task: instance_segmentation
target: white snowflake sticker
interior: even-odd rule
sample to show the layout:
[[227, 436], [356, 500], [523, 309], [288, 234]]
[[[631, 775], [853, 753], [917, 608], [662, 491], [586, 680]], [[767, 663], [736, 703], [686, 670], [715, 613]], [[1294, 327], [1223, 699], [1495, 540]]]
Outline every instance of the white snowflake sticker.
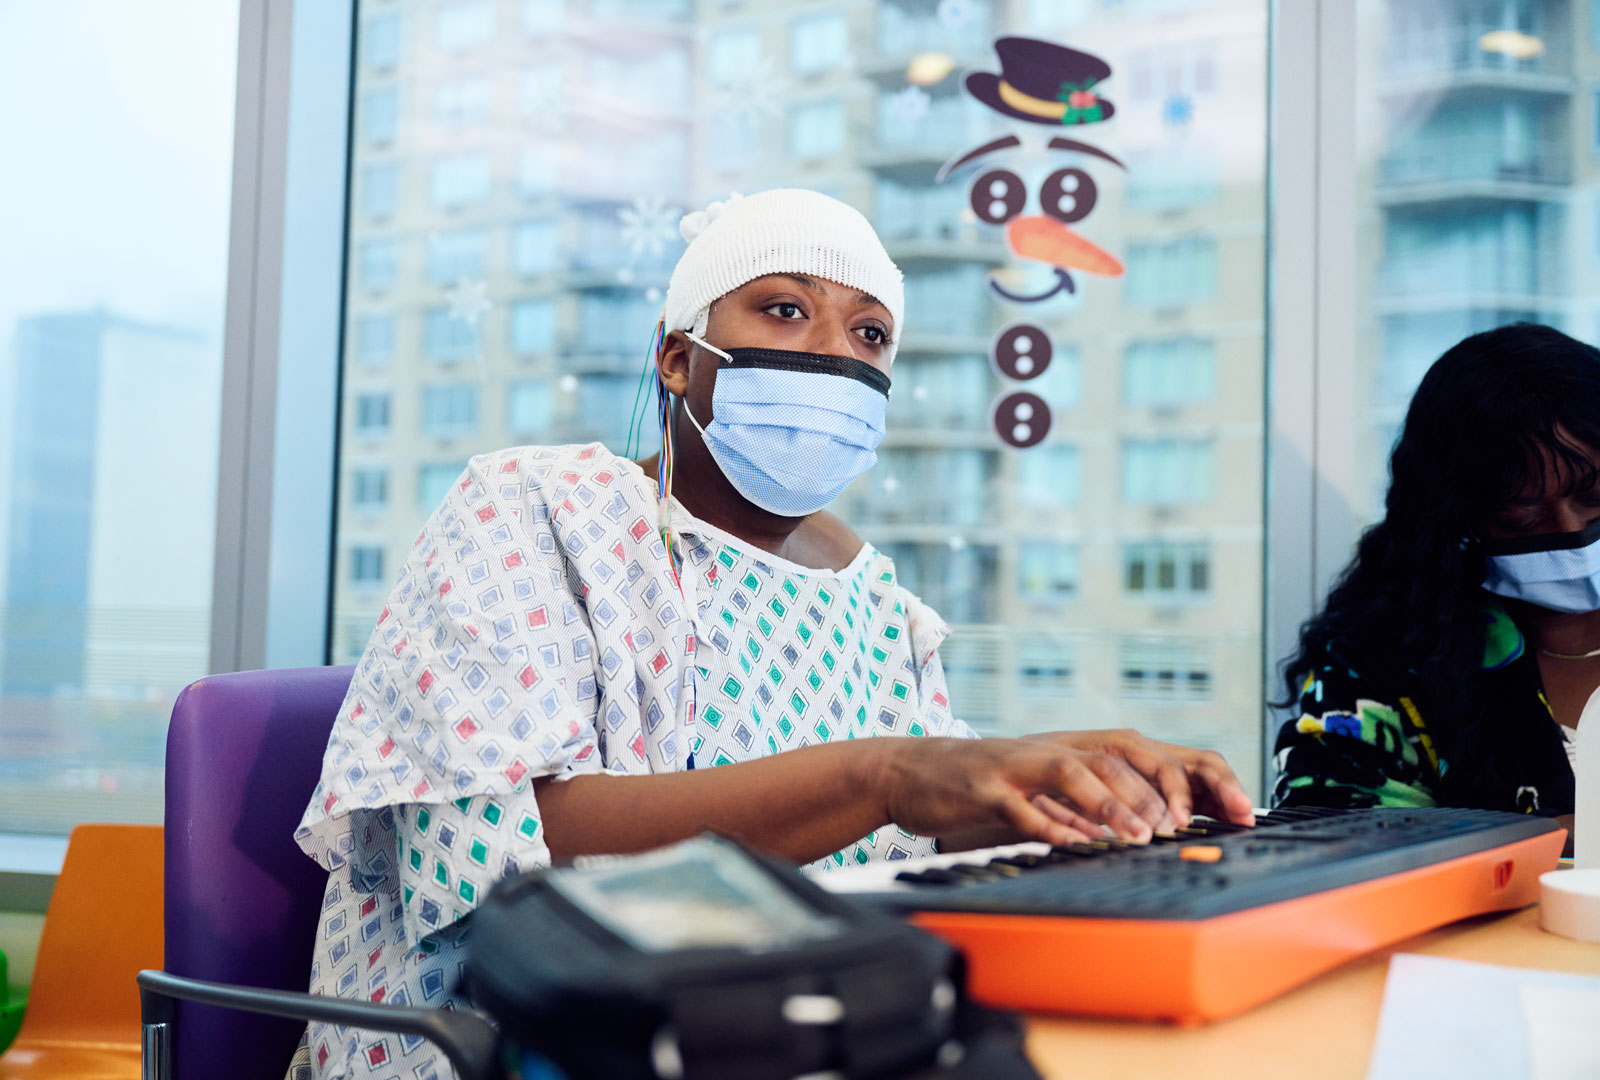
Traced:
[[928, 114], [931, 103], [931, 96], [919, 86], [909, 85], [888, 98], [888, 112], [895, 125], [907, 127], [914, 126]]
[[632, 256], [660, 256], [669, 244], [678, 239], [677, 224], [682, 212], [656, 196], [642, 196], [634, 199], [630, 205], [621, 208], [618, 212], [622, 240]]
[[449, 305], [449, 318], [464, 321], [475, 331], [482, 315], [493, 308], [493, 303], [487, 297], [488, 283], [480, 279], [461, 279], [446, 295]]
[[737, 71], [717, 80], [715, 84], [716, 94], [714, 105], [716, 111], [736, 117], [761, 118], [779, 115], [786, 92], [786, 85], [777, 72], [777, 67], [771, 55], [761, 54]]
[[967, 27], [977, 15], [973, 0], [940, 0], [937, 9], [937, 17], [943, 25], [952, 29], [961, 29]]

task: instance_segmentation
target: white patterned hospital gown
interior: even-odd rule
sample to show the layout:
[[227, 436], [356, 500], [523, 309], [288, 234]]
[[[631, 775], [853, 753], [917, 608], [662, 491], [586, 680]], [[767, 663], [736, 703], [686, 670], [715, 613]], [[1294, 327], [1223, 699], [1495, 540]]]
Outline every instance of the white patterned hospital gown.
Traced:
[[[312, 972], [313, 993], [435, 1007], [455, 1003], [466, 933], [456, 923], [505, 875], [549, 862], [532, 780], [597, 772], [632, 774], [716, 766], [831, 740], [883, 735], [972, 735], [951, 715], [937, 648], [949, 630], [934, 612], [897, 584], [891, 561], [867, 545], [843, 571], [821, 571], [790, 564], [694, 519], [674, 503], [675, 545], [682, 548], [684, 592], [674, 583], [660, 536], [655, 486], [634, 464], [595, 445], [517, 448], [476, 457], [418, 536], [357, 668], [326, 751], [322, 776], [295, 838], [330, 872]], [[443, 1056], [419, 1039], [315, 1024], [307, 1032], [313, 1076], [445, 1080], [451, 1072]], [[888, 826], [823, 861], [832, 864], [930, 853], [933, 842]], [[690, 626], [683, 595], [697, 612]]]

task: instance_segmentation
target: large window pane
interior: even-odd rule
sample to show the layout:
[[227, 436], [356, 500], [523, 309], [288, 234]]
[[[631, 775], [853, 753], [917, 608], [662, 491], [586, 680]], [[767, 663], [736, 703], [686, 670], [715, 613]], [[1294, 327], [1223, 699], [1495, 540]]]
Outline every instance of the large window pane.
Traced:
[[1370, 0], [1360, 6], [1359, 94], [1354, 99], [1363, 158], [1359, 169], [1358, 324], [1354, 515], [1361, 524], [1380, 516], [1387, 483], [1387, 459], [1413, 391], [1430, 364], [1448, 347], [1469, 334], [1519, 319], [1547, 323], [1588, 342], [1600, 335], [1593, 302], [1599, 216], [1590, 181], [1597, 158], [1596, 101], [1581, 81], [1597, 63], [1594, 5], [1560, 0]]
[[[680, 244], [677, 217], [715, 198], [789, 184], [825, 190], [869, 214], [906, 276], [907, 322], [893, 376], [889, 434], [876, 465], [836, 507], [956, 629], [942, 650], [957, 713], [989, 732], [1124, 724], [1223, 749], [1248, 778], [1259, 765], [1263, 349], [1267, 6], [1264, 0], [1115, 4], [1010, 0], [683, 4], [529, 0], [521, 5], [365, 0], [359, 32], [384, 38], [362, 46], [355, 94], [395, 90], [393, 142], [353, 141], [355, 175], [381, 162], [397, 169], [393, 216], [354, 215], [351, 303], [395, 318], [391, 363], [345, 366], [347, 453], [419, 487], [358, 518], [340, 506], [342, 572], [336, 576], [337, 660], [357, 655], [382, 601], [370, 582], [381, 521], [382, 571], [392, 573], [465, 454], [519, 443], [600, 439], [622, 451], [642, 362]], [[1114, 120], [1069, 128], [1018, 122], [966, 93], [963, 73], [1000, 70], [992, 41], [1010, 33], [1064, 43], [1106, 59]], [[1057, 281], [1052, 267], [1014, 253], [974, 186], [992, 168], [1015, 174], [1025, 215], [1078, 214], [1070, 228], [1127, 267], [1122, 277], [1075, 272], [1074, 291], [1029, 304], [999, 297], [1042, 292]], [[1047, 435], [1023, 451], [996, 434], [997, 402], [1025, 388], [1051, 411]], [[937, 179], [942, 162], [1006, 133], [1024, 143]], [[1021, 323], [1034, 328], [1026, 366], [996, 364], [996, 348]], [[1045, 147], [1051, 135], [1075, 137], [1129, 164], [1126, 172], [1099, 155]]]
[[238, 5], [210, 0], [152, 0], [148, 4], [0, 4], [0, 142], [9, 166], [0, 175], [0, 831], [65, 833], [79, 821], [160, 821], [165, 727], [176, 691], [208, 671], [223, 317]]

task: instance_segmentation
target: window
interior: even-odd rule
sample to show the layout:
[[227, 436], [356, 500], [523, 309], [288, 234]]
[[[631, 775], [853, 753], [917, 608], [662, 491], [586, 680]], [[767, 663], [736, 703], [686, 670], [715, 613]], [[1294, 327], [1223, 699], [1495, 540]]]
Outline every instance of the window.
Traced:
[[652, 328], [661, 311], [660, 302], [624, 292], [605, 291], [586, 294], [580, 298], [578, 347], [586, 353], [605, 352], [633, 356], [638, 355], [647, 339], [639, 334], [637, 328], [648, 324]]
[[1189, 236], [1171, 240], [1129, 244], [1126, 271], [1126, 301], [1131, 306], [1174, 306], [1211, 300], [1215, 295], [1217, 272], [1216, 240], [1212, 237]]
[[431, 239], [428, 252], [428, 279], [437, 285], [452, 285], [464, 279], [476, 279], [484, 276], [489, 234], [482, 230], [473, 229], [438, 234]]
[[805, 160], [829, 157], [838, 153], [843, 147], [845, 122], [843, 105], [834, 99], [800, 106], [792, 111], [790, 149], [795, 158]]
[[710, 37], [707, 52], [706, 72], [711, 82], [716, 85], [726, 87], [760, 69], [763, 55], [759, 31], [751, 28], [742, 27], [718, 31]]
[[388, 501], [388, 470], [381, 467], [364, 467], [354, 469], [351, 474], [351, 502], [358, 512], [372, 513], [386, 508]]
[[420, 467], [418, 475], [418, 503], [419, 511], [424, 514], [430, 513], [441, 504], [463, 472], [464, 464], [460, 463], [426, 464]]
[[358, 435], [370, 438], [380, 437], [388, 434], [390, 426], [390, 395], [386, 393], [361, 393], [356, 396], [354, 406], [356, 431]]
[[1020, 698], [1046, 707], [1073, 693], [1077, 650], [1075, 642], [1065, 634], [1026, 634], [1017, 641], [1017, 667]]
[[895, 389], [889, 401], [889, 426], [893, 429], [919, 428], [980, 430], [988, 424], [991, 378], [988, 359], [980, 355], [919, 356], [915, 362], [898, 367], [894, 373]]
[[450, 128], [468, 127], [482, 122], [489, 114], [493, 89], [492, 83], [486, 78], [474, 77], [441, 82], [435, 93], [435, 119], [442, 126]]
[[553, 418], [553, 399], [550, 383], [543, 379], [526, 379], [514, 382], [510, 385], [507, 397], [508, 417], [507, 424], [512, 434], [518, 438], [543, 435], [551, 430]]
[[363, 242], [360, 249], [360, 267], [359, 272], [361, 287], [368, 292], [382, 292], [393, 288], [397, 280], [399, 251], [397, 242], [390, 238], [374, 238]]
[[555, 351], [556, 341], [555, 304], [548, 300], [528, 300], [515, 303], [512, 308], [510, 322], [511, 348], [515, 355], [522, 356]]
[[361, 37], [361, 46], [367, 68], [374, 71], [380, 71], [392, 68], [399, 62], [401, 30], [401, 16], [397, 13], [387, 13], [374, 16], [364, 22]]
[[1079, 585], [1079, 552], [1077, 547], [1048, 541], [1032, 541], [1021, 544], [1019, 556], [1019, 587], [1025, 599], [1034, 603], [1057, 603], [1070, 600], [1076, 595]]
[[453, 316], [449, 308], [429, 308], [424, 311], [424, 336], [423, 349], [425, 358], [434, 363], [457, 361], [470, 358], [476, 354], [477, 346], [476, 335], [471, 323], [464, 319]]
[[1066, 410], [1078, 406], [1083, 398], [1081, 350], [1069, 343], [1057, 343], [1054, 348], [1051, 362], [1043, 374], [1027, 382], [1027, 388], [1041, 396], [1053, 410]]
[[1126, 346], [1123, 361], [1123, 401], [1129, 405], [1168, 406], [1209, 400], [1216, 394], [1215, 345], [1207, 339], [1183, 337], [1167, 339], [1135, 341]]
[[494, 7], [488, 0], [459, 0], [459, 2], [441, 4], [436, 12], [436, 38], [439, 49], [446, 51], [460, 51], [483, 44], [492, 38], [494, 30]]
[[1213, 203], [1218, 198], [1220, 187], [1217, 162], [1213, 153], [1208, 149], [1166, 145], [1130, 156], [1127, 183], [1127, 204], [1129, 209], [1150, 212], [1170, 212]]
[[519, 193], [527, 199], [555, 192], [559, 188], [560, 166], [559, 147], [552, 143], [536, 142], [524, 150], [520, 156], [517, 182]]
[[724, 112], [712, 118], [708, 123], [709, 131], [705, 151], [709, 167], [718, 172], [730, 172], [747, 168], [756, 158], [760, 149], [760, 139], [755, 117], [746, 112]]
[[513, 235], [512, 258], [513, 269], [520, 275], [528, 276], [552, 273], [559, 267], [561, 253], [558, 246], [558, 230], [554, 221], [532, 221], [518, 224]]
[[488, 199], [491, 186], [491, 166], [489, 156], [482, 154], [465, 154], [442, 158], [433, 165], [431, 193], [434, 205], [442, 209], [458, 209]]
[[1210, 593], [1210, 544], [1203, 542], [1150, 541], [1127, 544], [1124, 549], [1124, 587], [1127, 593], [1143, 598], [1172, 599], [1202, 597]]
[[1122, 496], [1127, 503], [1191, 503], [1208, 501], [1212, 496], [1214, 487], [1214, 447], [1210, 439], [1174, 438], [1128, 439], [1123, 442]]
[[815, 74], [834, 68], [841, 63], [848, 48], [848, 26], [843, 13], [831, 12], [825, 14], [795, 19], [790, 37], [791, 47], [791, 67], [796, 73]]
[[1124, 641], [1120, 648], [1121, 688], [1124, 698], [1182, 703], [1210, 700], [1213, 694], [1213, 674], [1203, 646], [1192, 641], [1156, 638], [1137, 638]]
[[391, 85], [375, 88], [364, 93], [361, 100], [361, 119], [364, 136], [369, 144], [382, 145], [392, 142], [396, 137], [399, 115], [399, 98], [397, 89]]
[[988, 330], [992, 307], [987, 289], [986, 274], [981, 267], [969, 264], [949, 269], [911, 272], [905, 276], [905, 295], [907, 332], [918, 335], [939, 334], [973, 337], [984, 336]]
[[1078, 447], [1056, 443], [1040, 446], [1027, 453], [1018, 455], [1018, 494], [1023, 505], [1043, 510], [1058, 506], [1067, 507], [1076, 505], [1081, 498], [1082, 486], [1081, 460]]
[[395, 214], [398, 206], [399, 170], [392, 162], [365, 166], [360, 173], [361, 205], [362, 212], [368, 219], [377, 220], [386, 219]]
[[363, 587], [380, 587], [388, 584], [383, 571], [383, 550], [380, 546], [368, 545], [350, 546], [347, 557], [348, 579], [352, 585]]
[[437, 438], [451, 438], [472, 434], [476, 429], [478, 421], [478, 388], [470, 384], [446, 384], [442, 385], [425, 385], [422, 389], [422, 426], [425, 434]]
[[356, 322], [356, 358], [361, 365], [370, 367], [385, 366], [392, 362], [395, 350], [395, 316], [384, 314], [360, 315]]
[[[1168, 713], [1159, 737], [1219, 746], [1243, 775], [1255, 774], [1260, 715], [1237, 704], [1259, 698], [1265, 369], [1267, 0], [795, 3], [778, 0], [495, 2], [491, 36], [454, 54], [434, 47], [438, 20], [462, 0], [432, 0], [405, 8], [421, 31], [390, 71], [357, 73], [355, 94], [394, 85], [406, 110], [394, 144], [351, 146], [352, 168], [392, 163], [404, 178], [390, 216], [351, 220], [351, 313], [382, 309], [398, 318], [393, 364], [380, 371], [396, 401], [386, 463], [399, 488], [382, 520], [384, 550], [398, 553], [456, 474], [460, 454], [502, 446], [598, 440], [624, 451], [642, 363], [682, 241], [679, 217], [723, 194], [797, 185], [827, 191], [865, 214], [904, 273], [906, 304], [879, 462], [842, 495], [833, 509], [896, 563], [904, 582], [959, 631], [941, 648], [955, 712], [997, 734], [1049, 712], [1050, 695], [1072, 695], [1071, 724], [1141, 725], [1148, 710], [1122, 693], [1120, 641], [1160, 628], [1203, 648], [1218, 693]], [[1103, 55], [1118, 119], [1066, 132], [1130, 165], [1126, 171], [1094, 155], [1047, 149], [1048, 130], [999, 113], [965, 91], [965, 71], [999, 71], [995, 38], [1040, 37]], [[1042, 292], [1060, 283], [1051, 266], [1014, 254], [1003, 223], [977, 218], [971, 188], [990, 169], [1012, 170], [1027, 187], [1020, 214], [1041, 215], [1049, 177], [1070, 166], [1097, 184], [1098, 205], [1071, 228], [1126, 266], [1122, 278], [1073, 272], [1074, 291], [1022, 304], [996, 291]], [[1127, 548], [1156, 541], [1202, 545], [1208, 560], [1172, 571], [1203, 603], [1161, 603], [1126, 588]], [[995, 431], [997, 404], [1021, 390], [1047, 402], [1052, 425], [1038, 445], [1013, 450]], [[1020, 321], [1037, 325], [1052, 343], [1049, 369], [1014, 378], [991, 357], [1001, 332]], [[400, 237], [405, 272], [381, 299], [362, 290], [357, 253], [365, 239]], [[448, 319], [445, 292], [464, 277], [485, 283], [492, 307], [475, 322]], [[336, 584], [335, 625], [372, 620], [373, 596]], [[937, 179], [941, 163], [1010, 132], [1024, 139]], [[476, 410], [424, 403], [423, 386], [475, 386]], [[350, 437], [346, 467], [376, 465], [380, 447]], [[1132, 56], [1149, 55], [1146, 97], [1133, 93]], [[1473, 249], [1488, 261], [1518, 250], [1505, 238]], [[351, 511], [348, 544], [378, 535]], [[348, 394], [369, 390], [355, 362], [344, 371]], [[395, 0], [357, 0], [367, 17]], [[1209, 574], [1225, 575], [1231, 589], [1206, 591]], [[643, 456], [655, 451], [654, 424], [646, 420]]]

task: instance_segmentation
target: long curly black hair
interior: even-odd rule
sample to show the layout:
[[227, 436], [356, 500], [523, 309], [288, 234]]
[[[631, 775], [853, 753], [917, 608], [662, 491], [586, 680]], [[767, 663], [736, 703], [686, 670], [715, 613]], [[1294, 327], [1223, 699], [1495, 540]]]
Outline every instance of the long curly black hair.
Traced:
[[1485, 648], [1484, 559], [1476, 530], [1511, 498], [1526, 490], [1550, 491], [1555, 483], [1579, 491], [1596, 483], [1596, 466], [1587, 448], [1600, 448], [1600, 351], [1545, 325], [1518, 323], [1470, 336], [1446, 351], [1428, 370], [1414, 395], [1392, 456], [1385, 517], [1364, 532], [1354, 557], [1335, 584], [1322, 611], [1302, 627], [1297, 653], [1287, 663], [1288, 702], [1296, 700], [1303, 679], [1324, 661], [1329, 643], [1345, 643], [1385, 677], [1415, 680], [1425, 698], [1435, 739], [1446, 738], [1457, 761], [1472, 753], [1472, 732], [1484, 719], [1473, 706]]

